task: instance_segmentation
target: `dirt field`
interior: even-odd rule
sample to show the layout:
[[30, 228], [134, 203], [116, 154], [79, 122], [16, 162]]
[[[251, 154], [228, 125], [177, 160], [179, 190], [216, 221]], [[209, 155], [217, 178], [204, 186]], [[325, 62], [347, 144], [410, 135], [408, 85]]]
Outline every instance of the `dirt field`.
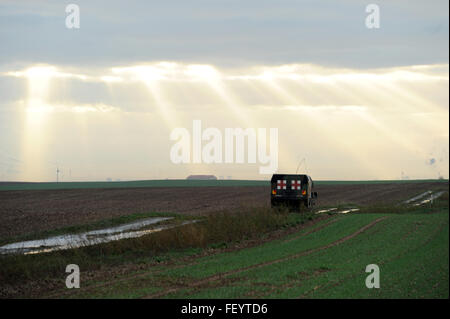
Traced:
[[[80, 224], [85, 224], [108, 218], [136, 213], [151, 212], [173, 212], [191, 214], [203, 214], [226, 210], [234, 210], [244, 206], [270, 206], [269, 196], [270, 187], [173, 187], [165, 188], [153, 187], [151, 188], [93, 189], [58, 190], [0, 191], [0, 238], [7, 238], [24, 234]], [[350, 203], [364, 205], [380, 203], [399, 202], [427, 190], [444, 189], [448, 190], [448, 183], [438, 182], [428, 182], [426, 183], [409, 183], [322, 185], [315, 187], [319, 194], [318, 206], [336, 205], [342, 203]]]

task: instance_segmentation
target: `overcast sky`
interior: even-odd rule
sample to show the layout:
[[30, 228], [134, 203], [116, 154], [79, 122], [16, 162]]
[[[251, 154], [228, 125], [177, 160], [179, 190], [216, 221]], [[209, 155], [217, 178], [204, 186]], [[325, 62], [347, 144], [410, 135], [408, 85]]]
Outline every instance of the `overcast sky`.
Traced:
[[[170, 133], [176, 126], [192, 130], [193, 120], [202, 120], [203, 128], [212, 127], [224, 133], [226, 128], [278, 128], [279, 172], [293, 172], [303, 157], [307, 163], [300, 168], [318, 179], [383, 179], [448, 177], [448, 112], [448, 60], [448, 1], [242, 1], [0, 1], [0, 180], [53, 181], [59, 165], [62, 180], [79, 180], [183, 178], [190, 174], [208, 173], [238, 179], [266, 179], [271, 176], [258, 174], [259, 164], [174, 164], [169, 157], [171, 146]], [[71, 2], [80, 7], [80, 29], [66, 29], [66, 7]], [[376, 3], [380, 9], [380, 29], [366, 28], [366, 5]]]
[[[241, 0], [142, 1], [8, 1], [2, 0], [0, 6], [0, 25], [2, 45], [0, 60], [2, 64], [44, 62], [48, 63], [87, 66], [129, 64], [138, 61], [170, 60], [221, 65], [254, 64], [316, 63], [321, 65], [354, 67], [358, 68], [441, 63], [448, 61], [448, 1], [442, 0], [426, 1], [377, 1], [381, 11], [381, 28], [375, 32], [369, 32], [364, 23], [367, 14], [364, 9], [371, 2], [351, 0], [343, 1], [296, 1]], [[81, 13], [81, 28], [75, 32], [69, 32], [65, 27], [65, 6], [70, 3], [78, 3]]]

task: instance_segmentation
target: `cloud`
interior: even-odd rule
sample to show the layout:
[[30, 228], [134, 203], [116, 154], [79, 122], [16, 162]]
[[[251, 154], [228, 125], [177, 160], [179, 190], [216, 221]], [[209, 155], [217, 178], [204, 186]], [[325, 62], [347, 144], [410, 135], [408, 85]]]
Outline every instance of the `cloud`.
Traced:
[[283, 0], [274, 2], [266, 0], [236, 1], [206, 1], [202, 0], [161, 2], [135, 1], [124, 3], [119, 1], [97, 2], [82, 0], [77, 1], [81, 12], [81, 29], [69, 31], [64, 25], [66, 3], [56, 1], [33, 1], [33, 4], [11, 1], [1, 2], [0, 39], [2, 46], [0, 57], [3, 65], [27, 63], [45, 63], [76, 66], [128, 65], [143, 61], [155, 61], [168, 60], [189, 63], [204, 63], [222, 66], [263, 64], [268, 65], [303, 63], [356, 68], [387, 67], [406, 65], [446, 63], [448, 59], [448, 1], [418, 2], [381, 0], [377, 2], [381, 11], [381, 29], [369, 30], [364, 26], [366, 4], [355, 0], [338, 3], [334, 1], [299, 1]]
[[[394, 68], [368, 69], [329, 68], [310, 64], [294, 64], [274, 66], [253, 66], [242, 68], [227, 68], [204, 64], [189, 64], [170, 61], [164, 61], [127, 66], [102, 68], [88, 70], [48, 65], [44, 66], [33, 66], [20, 70], [11, 70], [3, 72], [0, 81], [6, 88], [15, 86], [23, 88], [9, 96], [9, 100], [22, 98], [30, 88], [30, 83], [41, 83], [43, 77], [49, 82], [46, 97], [47, 105], [108, 105], [112, 108], [126, 112], [154, 112], [158, 110], [158, 104], [164, 104], [166, 108], [181, 111], [187, 111], [224, 108], [232, 104], [245, 109], [273, 108], [300, 109], [316, 108], [345, 111], [384, 110], [391, 113], [405, 110], [417, 116], [423, 116], [443, 109], [448, 98], [445, 88], [448, 84], [448, 65], [426, 65]], [[411, 103], [420, 103], [424, 102], [415, 108]]]
[[[163, 178], [189, 175], [194, 170], [223, 176], [231, 174], [245, 178], [261, 178], [252, 166], [230, 166], [174, 167], [168, 159], [170, 145], [169, 138], [171, 130], [176, 127], [191, 128], [193, 119], [200, 119], [206, 128], [279, 128], [279, 170], [288, 172], [296, 168], [298, 156], [307, 157], [310, 173], [320, 179], [381, 179], [398, 178], [406, 166], [409, 178], [425, 178], [437, 173], [448, 177], [448, 146], [448, 121], [448, 64], [368, 69], [339, 68], [297, 63], [281, 65], [256, 65], [241, 67], [226, 67], [210, 64], [192, 64], [173, 61], [149, 61], [136, 64], [89, 68], [67, 67], [63, 65], [29, 65], [23, 68], [4, 70], [0, 76], [0, 83], [5, 89], [20, 88], [5, 101], [0, 101], [0, 139], [11, 155], [24, 161], [18, 167], [21, 180], [47, 180], [53, 178], [54, 171], [48, 160], [54, 158], [77, 171], [89, 172], [82, 178], [99, 179], [114, 176], [122, 178]], [[11, 178], [17, 175], [4, 171]]]

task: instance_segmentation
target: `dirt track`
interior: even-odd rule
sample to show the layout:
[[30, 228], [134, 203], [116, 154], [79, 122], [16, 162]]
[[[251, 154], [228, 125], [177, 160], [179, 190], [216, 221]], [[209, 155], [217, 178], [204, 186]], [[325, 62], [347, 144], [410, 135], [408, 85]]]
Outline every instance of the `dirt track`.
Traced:
[[[269, 206], [269, 187], [181, 187], [177, 188], [145, 188], [99, 189], [52, 190], [26, 191], [0, 191], [0, 238], [6, 238], [23, 234], [80, 224], [90, 223], [98, 220], [130, 214], [156, 211], [185, 213], [190, 214], [203, 214], [226, 210], [233, 210], [245, 206]], [[349, 185], [322, 185], [315, 187], [319, 194], [319, 206], [335, 205], [341, 203], [367, 204], [399, 202], [427, 190], [444, 189], [448, 190], [448, 183], [429, 182], [425, 183], [357, 184]]]

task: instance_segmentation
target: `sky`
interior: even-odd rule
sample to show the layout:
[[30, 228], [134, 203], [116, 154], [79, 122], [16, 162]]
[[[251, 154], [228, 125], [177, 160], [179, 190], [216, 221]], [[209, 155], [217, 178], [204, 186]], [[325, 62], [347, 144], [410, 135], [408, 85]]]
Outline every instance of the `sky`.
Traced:
[[[448, 1], [267, 1], [263, 0], [165, 1], [20, 1], [0, 0], [0, 181], [56, 181], [57, 175], [60, 181], [120, 180], [185, 178], [191, 174], [213, 174], [219, 178], [246, 179], [270, 179], [271, 172], [261, 172], [261, 167], [268, 165], [259, 152], [260, 146], [276, 165], [276, 173], [304, 172], [319, 180], [361, 180], [449, 178], [449, 44]], [[255, 129], [257, 147], [256, 162], [250, 160], [251, 143], [244, 144], [244, 161], [227, 162], [226, 131], [235, 128]], [[189, 162], [176, 163], [171, 154], [180, 141], [172, 138], [177, 127], [190, 134], [187, 139]], [[80, 28], [67, 28], [67, 4], [77, 4], [80, 15]], [[380, 28], [368, 28], [366, 6], [372, 3], [378, 5]], [[194, 161], [196, 151], [205, 152], [212, 140], [218, 143], [214, 153], [216, 162], [209, 163], [200, 156], [200, 163]], [[195, 123], [201, 123], [200, 139], [196, 140]], [[269, 136], [270, 128], [277, 129], [276, 141]]]

